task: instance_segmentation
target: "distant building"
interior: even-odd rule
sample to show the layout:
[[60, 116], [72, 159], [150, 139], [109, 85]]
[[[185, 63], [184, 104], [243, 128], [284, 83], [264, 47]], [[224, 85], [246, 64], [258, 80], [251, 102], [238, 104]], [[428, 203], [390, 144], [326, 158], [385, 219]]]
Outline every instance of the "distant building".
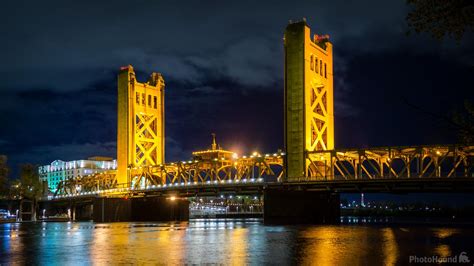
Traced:
[[55, 160], [49, 165], [40, 166], [39, 171], [40, 181], [46, 181], [50, 190], [55, 191], [60, 181], [70, 179], [74, 179], [83, 176], [106, 171], [109, 170], [115, 170], [117, 167], [117, 161], [112, 158], [106, 157], [101, 157], [97, 156], [95, 157], [91, 157], [85, 160], [78, 160], [66, 162], [61, 160]]

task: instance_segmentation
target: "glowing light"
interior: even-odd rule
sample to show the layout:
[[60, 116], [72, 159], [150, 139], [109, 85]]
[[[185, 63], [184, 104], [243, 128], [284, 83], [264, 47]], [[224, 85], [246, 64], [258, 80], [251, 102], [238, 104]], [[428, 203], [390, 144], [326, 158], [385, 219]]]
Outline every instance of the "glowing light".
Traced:
[[176, 199], [176, 197], [175, 196], [171, 196], [169, 199], [172, 201], [175, 201]]
[[237, 153], [233, 153], [232, 156], [233, 159], [238, 159], [238, 154]]

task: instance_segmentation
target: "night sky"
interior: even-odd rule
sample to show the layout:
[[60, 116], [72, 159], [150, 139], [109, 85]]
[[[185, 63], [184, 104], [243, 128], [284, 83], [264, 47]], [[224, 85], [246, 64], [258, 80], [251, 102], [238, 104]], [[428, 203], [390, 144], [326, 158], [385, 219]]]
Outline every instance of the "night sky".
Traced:
[[336, 148], [400, 145], [458, 143], [458, 138], [439, 120], [419, 109], [447, 117], [456, 109], [461, 109], [465, 99], [474, 100], [473, 85], [474, 37], [468, 33], [459, 43], [450, 38], [438, 42], [426, 34], [407, 36], [406, 14], [409, 10], [405, 0], [395, 1], [289, 1], [285, 2], [239, 1], [110, 1], [5, 1], [0, 10], [0, 59], [0, 154], [8, 155], [11, 168], [21, 163], [48, 164], [55, 159], [74, 160], [96, 155], [116, 157], [116, 77], [120, 66], [133, 64], [140, 82], [144, 82], [152, 71], [163, 73], [166, 84], [166, 161], [189, 159], [191, 151], [209, 147], [211, 133], [216, 132], [220, 145], [241, 154], [254, 151], [273, 152], [283, 147], [283, 33], [288, 21], [305, 17], [314, 34], [329, 34], [334, 47]]

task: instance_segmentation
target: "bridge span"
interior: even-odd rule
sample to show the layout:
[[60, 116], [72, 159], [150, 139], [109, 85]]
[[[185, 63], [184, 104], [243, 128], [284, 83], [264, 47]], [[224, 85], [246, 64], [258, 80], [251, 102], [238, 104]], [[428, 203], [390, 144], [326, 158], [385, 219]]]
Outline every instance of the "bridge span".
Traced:
[[[57, 198], [99, 195], [119, 195], [142, 192], [147, 193], [153, 191], [204, 191], [208, 189], [242, 188], [253, 187], [257, 184], [277, 186], [300, 184], [312, 187], [320, 186], [327, 187], [329, 191], [339, 192], [343, 190], [347, 192], [357, 192], [370, 187], [373, 192], [380, 192], [396, 188], [398, 184], [438, 184], [455, 183], [455, 180], [474, 181], [472, 162], [474, 155], [474, 146], [414, 146], [359, 149], [344, 149], [329, 151], [319, 151], [311, 153], [312, 157], [308, 175], [284, 179], [284, 165], [285, 153], [262, 154], [256, 153], [249, 156], [229, 156], [217, 157], [225, 151], [215, 149], [197, 153], [213, 156], [191, 160], [147, 167], [136, 167], [131, 169], [132, 180], [131, 184], [127, 183], [117, 184], [114, 171], [88, 176], [80, 179], [68, 180], [60, 184], [55, 195], [50, 195], [49, 199]], [[419, 190], [424, 190], [422, 185]]]
[[[319, 213], [321, 207], [328, 205], [337, 208], [340, 193], [397, 193], [474, 192], [474, 174], [472, 164], [474, 153], [474, 146], [434, 146], [387, 147], [364, 149], [349, 149], [318, 152], [312, 164], [314, 170], [311, 175], [295, 177], [285, 181], [283, 164], [285, 160], [285, 153], [263, 154], [255, 153], [249, 156], [227, 156], [220, 159], [207, 157], [194, 160], [171, 163], [148, 168], [144, 167], [133, 169], [132, 183], [117, 183], [113, 173], [93, 175], [83, 179], [71, 180], [61, 185], [55, 195], [47, 196], [50, 202], [68, 202], [74, 205], [89, 204], [102, 206], [94, 208], [105, 208], [104, 200], [112, 201], [111, 208], [127, 204], [116, 199], [139, 200], [157, 198], [174, 200], [160, 201], [159, 204], [172, 206], [184, 202], [191, 197], [239, 195], [256, 195], [263, 196], [264, 206], [278, 206], [269, 209], [280, 214], [287, 208], [283, 213], [294, 212], [296, 206], [306, 206], [291, 218], [267, 217], [267, 221], [282, 222], [287, 223], [293, 221], [306, 222], [304, 213]], [[97, 221], [113, 221], [128, 218], [121, 216], [108, 218], [105, 211], [94, 216]], [[337, 220], [338, 213], [331, 212], [320, 217], [312, 219], [317, 222]], [[223, 150], [212, 149], [197, 154], [221, 154]], [[180, 217], [187, 217], [185, 207], [179, 207]], [[135, 220], [141, 220], [140, 215], [134, 214]], [[302, 194], [307, 196], [294, 203]], [[318, 209], [311, 210], [308, 205]], [[167, 219], [161, 216], [155, 219]], [[267, 208], [266, 214], [272, 213]]]

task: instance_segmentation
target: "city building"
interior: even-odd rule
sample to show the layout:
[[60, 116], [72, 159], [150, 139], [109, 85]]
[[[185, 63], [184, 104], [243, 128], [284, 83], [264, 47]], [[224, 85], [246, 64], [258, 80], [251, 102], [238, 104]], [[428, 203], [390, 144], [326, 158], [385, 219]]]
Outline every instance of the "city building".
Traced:
[[49, 165], [40, 166], [38, 172], [39, 170], [39, 176], [41, 181], [46, 181], [50, 190], [55, 191], [60, 181], [65, 180], [77, 178], [81, 176], [84, 176], [102, 172], [109, 170], [115, 170], [117, 167], [117, 162], [114, 158], [96, 156], [95, 157], [91, 157], [84, 160], [80, 160], [70, 161], [66, 162], [61, 160], [55, 160]]

